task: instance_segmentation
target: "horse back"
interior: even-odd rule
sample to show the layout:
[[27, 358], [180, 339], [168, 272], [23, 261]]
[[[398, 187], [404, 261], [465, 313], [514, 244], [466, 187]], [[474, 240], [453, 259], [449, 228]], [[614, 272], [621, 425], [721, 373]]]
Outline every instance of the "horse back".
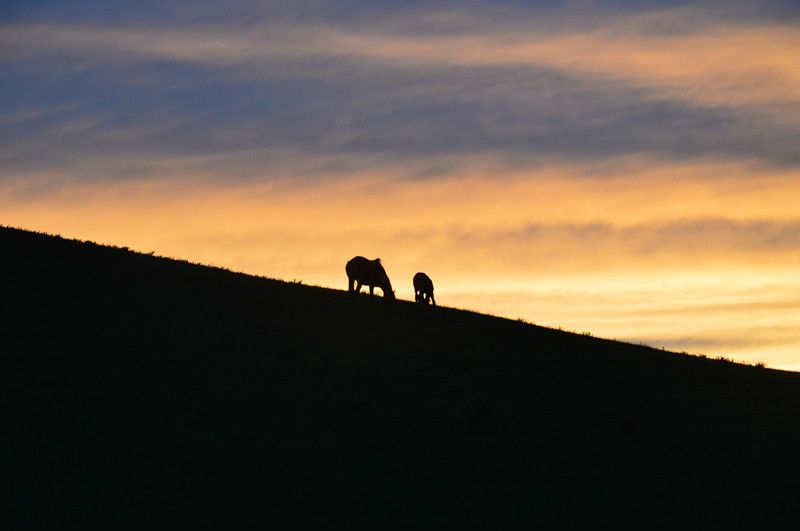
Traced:
[[356, 256], [346, 264], [346, 272], [348, 277], [355, 279], [363, 284], [370, 285], [378, 285], [384, 283], [388, 278], [384, 268], [380, 263], [380, 259], [370, 260], [361, 256]]

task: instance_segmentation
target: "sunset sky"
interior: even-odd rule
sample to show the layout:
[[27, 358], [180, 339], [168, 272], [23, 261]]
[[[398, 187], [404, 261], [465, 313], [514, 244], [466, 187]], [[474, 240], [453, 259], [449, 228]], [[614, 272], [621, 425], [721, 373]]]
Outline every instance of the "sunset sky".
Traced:
[[412, 275], [423, 270], [433, 278], [438, 303], [606, 337], [800, 371], [800, 1], [575, 1], [453, 2], [309, 1], [4, 1], [0, 12], [0, 224], [60, 234], [309, 284], [346, 289], [345, 262], [354, 255], [381, 257], [399, 297], [413, 300]]

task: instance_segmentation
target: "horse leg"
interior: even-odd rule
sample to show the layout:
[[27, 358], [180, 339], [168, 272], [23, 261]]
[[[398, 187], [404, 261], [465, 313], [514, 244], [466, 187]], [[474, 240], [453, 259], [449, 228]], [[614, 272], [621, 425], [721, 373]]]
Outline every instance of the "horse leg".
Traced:
[[369, 291], [370, 295], [374, 295], [374, 286], [370, 285], [369, 287]]
[[348, 290], [349, 292], [353, 292], [355, 287], [355, 279], [350, 277], [348, 277]]
[[433, 306], [436, 306], [435, 298], [434, 297], [433, 292], [431, 292], [430, 297], [431, 301]]

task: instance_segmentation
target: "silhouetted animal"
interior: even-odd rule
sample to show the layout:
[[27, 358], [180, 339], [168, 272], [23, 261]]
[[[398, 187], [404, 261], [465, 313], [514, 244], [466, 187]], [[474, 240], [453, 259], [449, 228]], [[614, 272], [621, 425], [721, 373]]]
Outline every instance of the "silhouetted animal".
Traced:
[[432, 303], [435, 307], [436, 303], [434, 297], [434, 289], [432, 281], [424, 272], [417, 272], [413, 278], [413, 284], [415, 292], [415, 302], [427, 304]]
[[375, 287], [381, 288], [386, 299], [395, 299], [395, 295], [388, 277], [378, 258], [374, 260], [370, 260], [361, 256], [356, 256], [347, 263], [345, 268], [348, 278], [349, 284], [348, 288], [350, 292], [359, 292], [362, 285], [368, 286], [370, 294], [372, 295]]

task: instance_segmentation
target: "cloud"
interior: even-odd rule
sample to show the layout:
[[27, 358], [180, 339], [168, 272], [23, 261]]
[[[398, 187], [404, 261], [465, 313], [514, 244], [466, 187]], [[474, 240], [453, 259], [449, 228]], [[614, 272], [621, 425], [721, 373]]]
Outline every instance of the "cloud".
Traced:
[[[269, 161], [272, 153], [292, 151], [308, 157], [361, 157], [365, 168], [373, 163], [372, 158], [429, 167], [414, 177], [446, 177], [463, 170], [464, 162], [476, 155], [494, 159], [508, 170], [533, 168], [553, 159], [589, 161], [643, 153], [675, 159], [719, 157], [762, 160], [776, 165], [795, 166], [800, 161], [790, 128], [765, 122], [741, 111], [690, 108], [670, 101], [653, 102], [636, 91], [600, 82], [571, 78], [554, 71], [513, 69], [382, 71], [344, 81], [262, 83], [209, 79], [196, 72], [146, 67], [142, 70], [100, 70], [83, 73], [63, 84], [63, 93], [47, 102], [50, 106], [67, 109], [31, 120], [0, 125], [7, 141], [0, 152], [7, 176], [26, 170], [57, 171], [102, 156], [107, 160], [118, 157], [120, 170], [107, 166], [106, 179], [126, 178], [126, 158], [141, 161], [208, 156], [226, 157], [233, 163], [225, 170], [226, 179], [247, 178]], [[129, 79], [149, 73], [155, 81], [140, 86]], [[47, 87], [32, 83], [29, 93], [49, 94]], [[19, 115], [21, 109], [10, 109], [9, 115]]]
[[798, 102], [796, 87], [799, 33], [795, 25], [757, 17], [758, 10], [747, 10], [749, 17], [731, 16], [735, 11], [700, 5], [621, 15], [615, 10], [553, 10], [544, 12], [527, 9], [480, 8], [409, 11], [367, 10], [368, 17], [348, 21], [310, 16], [287, 18], [261, 13], [261, 18], [236, 23], [181, 26], [116, 27], [21, 23], [2, 26], [6, 57], [24, 57], [46, 54], [79, 57], [103, 62], [172, 61], [218, 66], [274, 64], [275, 60], [293, 60], [294, 74], [312, 75], [317, 63], [303, 69], [302, 58], [323, 58], [329, 61], [349, 59], [385, 63], [398, 67], [463, 66], [535, 66], [616, 78], [669, 95], [709, 104]]
[[[594, 10], [452, 7], [400, 11], [383, 6], [354, 13], [355, 18], [292, 15], [286, 4], [274, 6], [276, 17], [248, 4], [237, 13], [255, 11], [253, 17], [210, 24], [201, 17], [187, 22], [93, 24], [19, 21], [1, 26], [4, 79], [17, 97], [0, 105], [0, 132], [6, 141], [0, 155], [7, 171], [51, 171], [99, 156], [120, 158], [120, 168], [108, 167], [107, 178], [132, 178], [125, 158], [158, 159], [264, 152], [253, 159], [267, 160], [274, 151], [294, 151], [317, 157], [332, 154], [420, 161], [438, 159], [417, 177], [442, 177], [459, 170], [456, 158], [476, 153], [494, 157], [511, 168], [534, 167], [544, 158], [593, 160], [645, 153], [674, 159], [699, 158], [759, 159], [772, 164], [796, 167], [800, 161], [797, 139], [800, 120], [797, 68], [800, 34], [794, 26], [767, 17], [719, 16], [720, 6], [670, 8], [624, 15], [602, 4]], [[46, 107], [63, 109], [34, 120], [16, 121], [2, 118]], [[255, 172], [244, 163], [232, 165], [226, 179], [246, 178]]]
[[447, 304], [495, 313], [513, 318], [521, 317], [541, 325], [559, 327], [572, 331], [666, 348], [670, 350], [706, 354], [713, 357], [721, 355], [749, 363], [764, 362], [769, 366], [795, 370], [800, 368], [796, 354], [800, 341], [797, 312], [800, 301], [800, 285], [789, 269], [767, 269], [739, 270], [719, 268], [712, 272], [675, 275], [663, 270], [638, 269], [635, 274], [603, 272], [588, 276], [578, 275], [559, 278], [531, 277], [527, 283], [520, 281], [515, 289], [495, 290], [477, 283], [472, 288], [454, 293], [444, 290], [440, 297]]
[[343, 253], [397, 256], [403, 268], [416, 262], [431, 263], [453, 278], [480, 278], [500, 271], [510, 283], [532, 277], [650, 269], [661, 272], [758, 267], [780, 267], [796, 262], [800, 254], [800, 226], [795, 209], [800, 196], [796, 172], [718, 163], [678, 165], [649, 160], [621, 161], [595, 175], [593, 165], [552, 165], [496, 177], [492, 161], [471, 158], [470, 172], [435, 180], [409, 180], [402, 177], [421, 168], [389, 164], [353, 170], [345, 157], [337, 173], [329, 170], [337, 161], [322, 159], [305, 161], [311, 178], [303, 184], [296, 181], [297, 162], [292, 154], [275, 153], [290, 158], [289, 172], [281, 177], [223, 184], [202, 174], [223, 172], [229, 160], [204, 157], [160, 161], [152, 168], [161, 178], [57, 187], [48, 183], [43, 193], [35, 188], [40, 179], [22, 179], [0, 190], [4, 222], [49, 231], [59, 228], [68, 234], [167, 250], [171, 253], [237, 266], [232, 256], [252, 255], [248, 270], [270, 274], [314, 271], [318, 282], [327, 282], [326, 267], [313, 266], [334, 260]]

